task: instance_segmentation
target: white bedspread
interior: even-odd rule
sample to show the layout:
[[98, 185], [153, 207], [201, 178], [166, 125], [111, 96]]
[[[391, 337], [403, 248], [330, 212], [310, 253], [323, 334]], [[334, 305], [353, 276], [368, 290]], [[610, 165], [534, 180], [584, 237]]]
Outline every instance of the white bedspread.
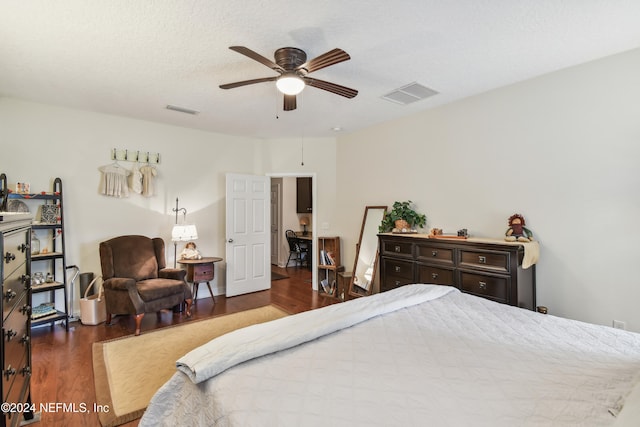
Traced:
[[194, 350], [176, 362], [178, 369], [188, 375], [193, 382], [198, 383], [208, 379], [231, 367], [248, 360], [278, 351], [287, 349], [356, 324], [376, 316], [438, 298], [454, 290], [454, 288], [441, 286], [405, 286], [392, 293], [379, 294], [372, 298], [355, 300], [351, 305], [337, 304], [287, 317], [282, 318], [277, 321], [259, 324], [252, 328], [245, 328], [233, 331]]
[[[276, 351], [259, 357], [252, 343], [212, 366], [200, 356], [218, 351], [216, 341], [277, 341], [280, 334], [291, 344], [290, 335], [311, 337], [317, 327], [328, 332], [329, 310], [323, 309], [311, 311], [327, 315], [296, 315], [270, 322], [269, 326], [256, 325], [237, 333], [235, 338], [219, 338], [183, 358], [191, 367], [187, 371], [197, 381], [216, 371], [220, 373], [205, 381], [195, 383], [182, 372], [178, 372], [158, 391], [141, 421], [140, 426], [177, 425], [212, 426], [396, 426], [601, 426], [612, 425], [626, 398], [640, 378], [640, 334], [543, 315], [453, 291], [441, 297], [380, 314], [366, 321], [351, 316], [366, 305], [377, 305], [376, 300], [397, 297], [396, 290], [338, 305], [344, 329], [280, 351], [275, 343], [266, 343]], [[403, 292], [422, 294], [444, 287], [417, 285], [399, 288]], [[233, 367], [226, 362], [230, 359], [248, 360]], [[250, 337], [252, 329], [259, 337]]]

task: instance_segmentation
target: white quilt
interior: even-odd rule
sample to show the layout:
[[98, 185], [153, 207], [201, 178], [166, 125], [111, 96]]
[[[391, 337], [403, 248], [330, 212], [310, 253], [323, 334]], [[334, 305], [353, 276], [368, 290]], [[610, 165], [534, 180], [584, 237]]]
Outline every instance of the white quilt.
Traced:
[[[212, 426], [396, 426], [612, 426], [634, 386], [640, 379], [640, 334], [558, 318], [496, 303], [440, 286], [414, 285], [310, 312], [277, 320], [265, 326], [257, 325], [238, 332], [235, 337], [221, 337], [182, 358], [180, 366], [189, 374], [178, 372], [155, 395], [141, 421], [140, 426], [177, 425]], [[389, 305], [387, 301], [408, 296], [409, 306], [404, 309]], [[338, 332], [331, 333], [331, 312], [338, 309]], [[368, 306], [376, 306], [379, 313], [364, 322]], [[433, 300], [434, 293], [444, 289], [450, 292]], [[240, 350], [231, 350], [230, 343], [235, 340], [241, 345]], [[326, 335], [316, 337], [318, 328]], [[260, 355], [266, 349], [274, 352]], [[219, 352], [218, 357], [206, 358]], [[281, 340], [285, 349], [279, 350]]]

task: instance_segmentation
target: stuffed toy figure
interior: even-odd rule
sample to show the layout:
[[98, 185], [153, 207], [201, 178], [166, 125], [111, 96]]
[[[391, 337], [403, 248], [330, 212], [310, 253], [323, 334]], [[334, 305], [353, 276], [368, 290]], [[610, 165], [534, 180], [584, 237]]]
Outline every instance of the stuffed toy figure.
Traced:
[[191, 260], [202, 259], [202, 257], [194, 242], [188, 242], [183, 250], [180, 255], [180, 259], [187, 260]]
[[510, 241], [529, 242], [533, 240], [533, 236], [531, 231], [525, 227], [525, 220], [523, 216], [519, 214], [515, 214], [510, 216], [508, 220], [509, 227], [505, 234], [505, 240]]

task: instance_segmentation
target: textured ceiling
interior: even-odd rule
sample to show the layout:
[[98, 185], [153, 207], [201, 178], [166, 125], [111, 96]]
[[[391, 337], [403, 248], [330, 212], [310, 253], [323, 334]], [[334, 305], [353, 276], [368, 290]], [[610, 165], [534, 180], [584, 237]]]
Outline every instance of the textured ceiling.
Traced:
[[[640, 0], [411, 0], [294, 0], [107, 0], [24, 0], [0, 2], [0, 96], [4, 96], [236, 135], [265, 138], [333, 136], [333, 127], [349, 132], [529, 78], [640, 46]], [[243, 45], [270, 59], [278, 47], [291, 46], [303, 49], [312, 58], [339, 46], [351, 55], [351, 60], [314, 72], [311, 76], [360, 90], [357, 97], [350, 100], [309, 86], [298, 98], [298, 110], [282, 112], [282, 99], [272, 82], [225, 90], [217, 88], [222, 83], [277, 75], [263, 65], [228, 49], [232, 45]], [[403, 107], [380, 98], [388, 92], [415, 81], [440, 92], [435, 96]], [[164, 109], [168, 103], [201, 112], [194, 116]]]

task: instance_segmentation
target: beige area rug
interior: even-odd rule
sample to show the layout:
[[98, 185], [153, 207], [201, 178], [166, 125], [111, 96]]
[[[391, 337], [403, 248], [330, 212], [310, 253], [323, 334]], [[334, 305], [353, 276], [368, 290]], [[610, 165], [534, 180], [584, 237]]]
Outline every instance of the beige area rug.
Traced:
[[290, 314], [272, 305], [264, 307], [182, 324], [132, 336], [94, 343], [93, 348], [93, 365], [97, 404], [108, 406], [110, 412], [99, 412], [99, 420], [104, 427], [120, 425], [141, 417], [154, 393], [176, 372], [175, 362], [186, 353], [218, 336], [243, 327], [284, 317]]

